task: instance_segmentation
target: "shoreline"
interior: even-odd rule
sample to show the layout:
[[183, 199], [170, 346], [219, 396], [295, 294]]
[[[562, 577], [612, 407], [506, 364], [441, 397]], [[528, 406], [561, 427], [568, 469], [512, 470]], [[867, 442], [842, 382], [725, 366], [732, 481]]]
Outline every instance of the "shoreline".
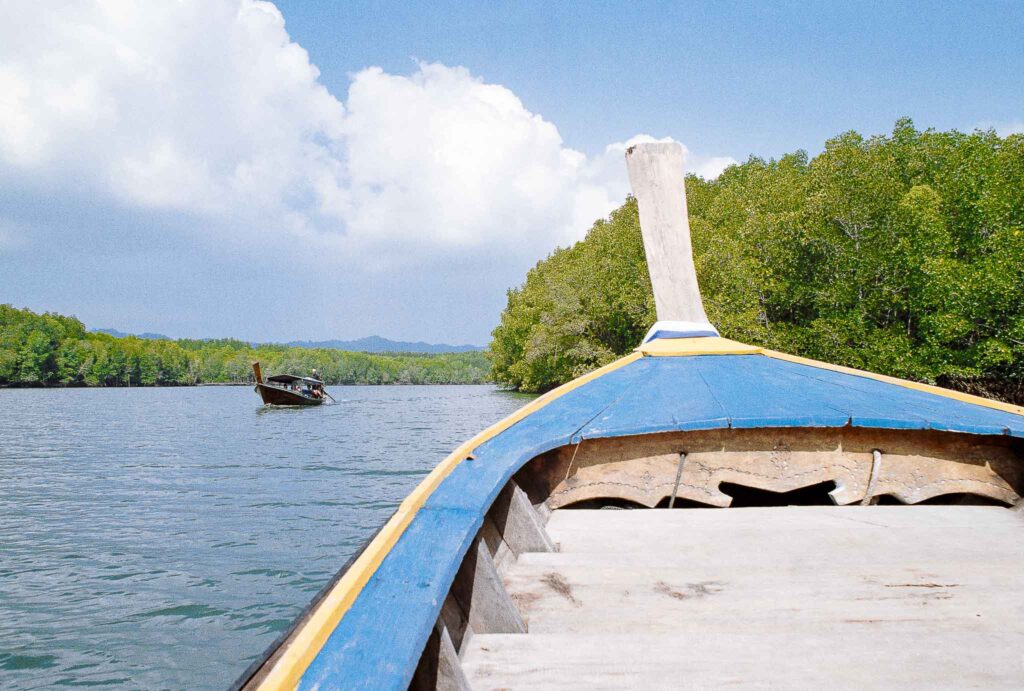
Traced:
[[[209, 382], [211, 383], [134, 385], [116, 384], [109, 385], [59, 384], [50, 385], [32, 384], [0, 384], [0, 390], [21, 390], [38, 389], [42, 390], [65, 389], [123, 389], [186, 388], [217, 387], [254, 387], [256, 382]], [[325, 386], [336, 387], [365, 386], [480, 386], [491, 385], [501, 387], [496, 382], [490, 381], [482, 382], [399, 382], [377, 383], [372, 382], [325, 384]]]

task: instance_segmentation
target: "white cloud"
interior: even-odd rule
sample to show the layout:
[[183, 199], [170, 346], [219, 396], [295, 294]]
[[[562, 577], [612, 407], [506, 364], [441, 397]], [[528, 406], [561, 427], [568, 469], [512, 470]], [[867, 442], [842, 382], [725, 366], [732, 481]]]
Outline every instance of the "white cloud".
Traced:
[[213, 215], [234, 215], [241, 210], [278, 213], [293, 204], [288, 198], [311, 191], [310, 181], [333, 170], [337, 154], [331, 145], [341, 133], [344, 107], [317, 82], [318, 72], [303, 49], [289, 40], [279, 11], [270, 3], [245, 1], [240, 3], [71, 3], [41, 11], [29, 2], [14, 6], [15, 15], [0, 31], [0, 88], [12, 97], [0, 99], [0, 160], [21, 173], [58, 185], [83, 178], [127, 205], [184, 210]]
[[[623, 157], [626, 141], [592, 158], [565, 146], [555, 125], [531, 111], [506, 87], [484, 82], [464, 68], [423, 62], [409, 75], [393, 75], [372, 66], [355, 74], [344, 104], [322, 86], [306, 52], [288, 37], [282, 16], [273, 4], [254, 0], [187, 1], [171, 3], [113, 2], [50, 4], [44, 12], [30, 3], [14, 3], [0, 33], [0, 170], [57, 193], [76, 190], [132, 208], [179, 212], [210, 221], [203, 227], [238, 246], [243, 241], [260, 251], [287, 244], [328, 254], [357, 268], [452, 252], [502, 252], [532, 258], [581, 237], [593, 221], [619, 205], [628, 191]], [[732, 158], [691, 156], [688, 168], [707, 177], [716, 177]]]
[[[593, 196], [584, 179], [587, 163], [585, 156], [564, 146], [555, 126], [527, 110], [511, 90], [481, 81], [462, 68], [423, 63], [409, 76], [389, 75], [374, 67], [355, 74], [349, 93], [345, 129], [346, 206], [339, 209], [351, 235], [360, 241], [403, 242], [450, 247], [532, 245], [543, 239], [562, 241], [572, 238], [572, 210], [581, 197]], [[591, 202], [595, 216], [607, 212], [609, 200], [598, 196]]]
[[693, 156], [688, 161], [687, 168], [699, 176], [708, 179], [716, 179], [727, 167], [738, 164], [738, 161], [731, 157], [711, 156]]
[[1024, 121], [1020, 121], [1016, 121], [998, 124], [995, 127], [997, 134], [1002, 137], [1006, 137], [1012, 134], [1024, 134]]
[[985, 130], [993, 129], [999, 137], [1006, 137], [1012, 134], [1020, 134], [1024, 133], [1024, 121], [1020, 120], [1007, 121], [1003, 122], [998, 122], [988, 120], [980, 122], [976, 125], [976, 129]]

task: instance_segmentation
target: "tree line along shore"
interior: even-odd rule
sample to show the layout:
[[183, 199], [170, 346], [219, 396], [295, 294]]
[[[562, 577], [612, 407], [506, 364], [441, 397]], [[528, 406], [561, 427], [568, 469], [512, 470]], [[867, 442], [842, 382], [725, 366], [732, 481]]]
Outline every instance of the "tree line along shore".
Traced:
[[[909, 119], [900, 119], [890, 135], [866, 137], [851, 131], [829, 140], [813, 159], [801, 150], [772, 161], [753, 157], [711, 181], [688, 175], [686, 185], [696, 267], [708, 316], [725, 337], [803, 356], [1024, 404], [1024, 134], [1000, 137], [993, 131], [918, 131]], [[524, 391], [543, 392], [633, 350], [656, 317], [634, 199], [630, 199], [607, 219], [598, 221], [580, 243], [553, 253], [530, 270], [523, 285], [508, 292], [508, 301], [490, 345], [493, 378], [500, 384]]]
[[255, 345], [232, 339], [198, 340], [141, 339], [89, 332], [77, 318], [48, 313], [41, 314], [0, 304], [0, 387], [87, 386], [172, 386], [223, 383], [247, 383], [253, 380], [251, 361], [259, 359], [266, 373], [286, 372], [307, 375], [315, 368], [329, 384], [479, 384], [489, 381], [489, 364], [485, 352], [433, 354], [396, 353], [378, 354], [272, 345]]
[[[821, 360], [1024, 404], [1024, 134], [1001, 137], [993, 131], [918, 131], [909, 119], [900, 119], [891, 134], [865, 137], [851, 130], [826, 142], [823, 152], [812, 158], [801, 150], [772, 161], [753, 157], [711, 181], [688, 175], [686, 184], [695, 262], [708, 315], [724, 337]], [[629, 199], [608, 218], [597, 221], [582, 241], [552, 253], [529, 271], [522, 286], [510, 290], [488, 353], [376, 354], [270, 345], [256, 346], [237, 340], [149, 340], [88, 332], [78, 319], [0, 306], [0, 386], [61, 386], [180, 385], [251, 382], [250, 361], [260, 359], [266, 371], [304, 373], [316, 368], [330, 384], [494, 383], [525, 392], [544, 392], [633, 350], [656, 317], [634, 199]]]

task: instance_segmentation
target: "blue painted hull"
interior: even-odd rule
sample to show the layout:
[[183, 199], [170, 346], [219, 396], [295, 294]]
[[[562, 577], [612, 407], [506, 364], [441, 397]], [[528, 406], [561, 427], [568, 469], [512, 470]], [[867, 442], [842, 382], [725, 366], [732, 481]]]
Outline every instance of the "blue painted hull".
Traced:
[[816, 428], [850, 428], [952, 432], [960, 434], [1024, 438], [1024, 415], [851, 374], [755, 354], [672, 357], [641, 357], [560, 395], [472, 449], [472, 458], [461, 459], [420, 505], [302, 673], [299, 688], [407, 688], [458, 568], [499, 492], [527, 462], [548, 451], [585, 440], [723, 429]]

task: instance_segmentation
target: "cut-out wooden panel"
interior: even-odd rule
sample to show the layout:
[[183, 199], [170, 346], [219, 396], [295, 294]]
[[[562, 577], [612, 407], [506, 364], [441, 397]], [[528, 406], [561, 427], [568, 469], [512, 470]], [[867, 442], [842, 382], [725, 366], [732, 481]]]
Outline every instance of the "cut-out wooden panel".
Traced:
[[[719, 488], [723, 482], [775, 492], [786, 492], [829, 481], [836, 485], [830, 496], [836, 504], [847, 505], [887, 494], [908, 505], [944, 495], [971, 494], [1012, 505], [1019, 501], [1024, 481], [1024, 466], [1019, 441], [1006, 437], [995, 437], [928, 431], [879, 430], [847, 428], [720, 430], [588, 440], [556, 450], [531, 461], [519, 474], [535, 502], [543, 498], [552, 509], [594, 499], [618, 499], [653, 508], [674, 493], [679, 500], [721, 507], [728, 507], [733, 499]], [[876, 449], [880, 453], [875, 482], [868, 495]], [[686, 455], [679, 474], [680, 454]]]

